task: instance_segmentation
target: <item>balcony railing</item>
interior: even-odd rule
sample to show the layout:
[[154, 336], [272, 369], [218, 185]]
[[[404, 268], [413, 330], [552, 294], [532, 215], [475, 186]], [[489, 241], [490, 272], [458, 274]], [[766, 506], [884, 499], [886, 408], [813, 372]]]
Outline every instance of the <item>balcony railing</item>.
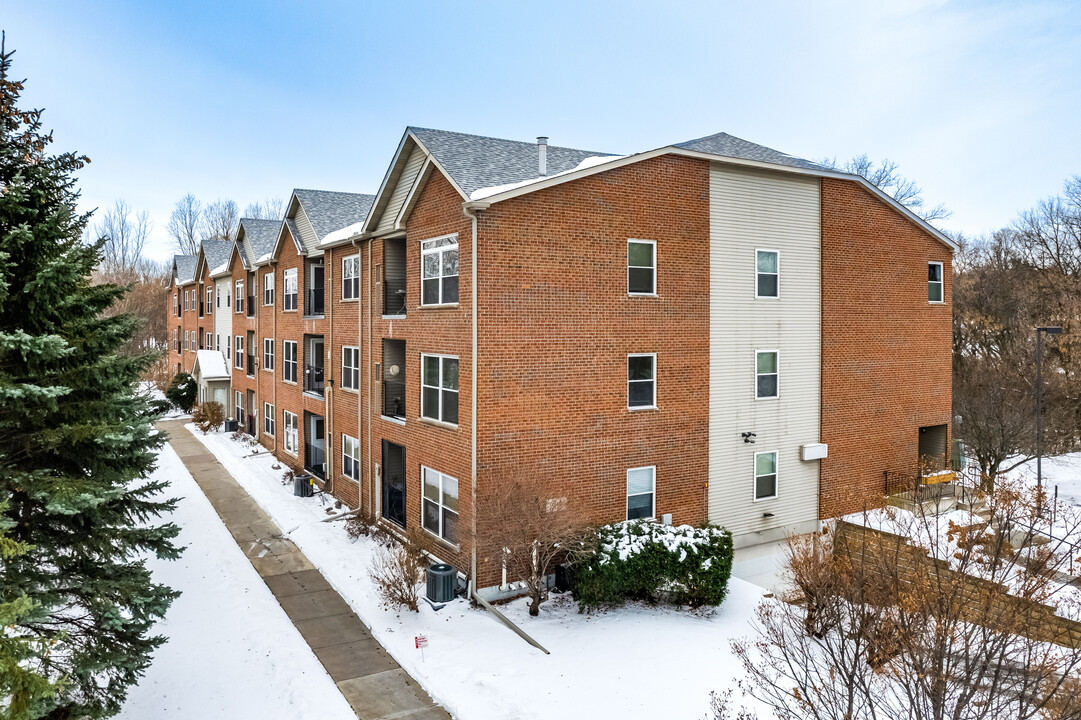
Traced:
[[255, 313], [255, 295], [247, 295], [247, 317], [254, 317]]
[[324, 314], [324, 292], [322, 288], [314, 288], [306, 291], [306, 299], [304, 311], [304, 315], [314, 315], [319, 316]]
[[199, 317], [204, 317], [205, 311], [205, 301], [201, 300], [199, 304]]
[[405, 381], [384, 380], [383, 385], [383, 414], [388, 417], [405, 418]]
[[305, 443], [305, 469], [320, 478], [325, 480], [326, 474], [326, 457], [325, 450], [321, 447], [313, 445], [309, 443]]
[[255, 376], [255, 355], [249, 353], [247, 356], [247, 368], [246, 366], [248, 376]]
[[305, 365], [305, 370], [304, 391], [323, 395], [324, 391], [324, 367], [316, 365]]

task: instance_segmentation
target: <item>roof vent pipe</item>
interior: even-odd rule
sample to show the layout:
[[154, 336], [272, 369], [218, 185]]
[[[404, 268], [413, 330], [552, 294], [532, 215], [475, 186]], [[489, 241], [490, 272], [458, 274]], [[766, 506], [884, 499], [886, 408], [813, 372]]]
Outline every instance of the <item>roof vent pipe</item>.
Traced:
[[546, 176], [547, 172], [547, 145], [548, 137], [544, 136], [537, 136], [537, 142], [539, 154], [539, 176]]

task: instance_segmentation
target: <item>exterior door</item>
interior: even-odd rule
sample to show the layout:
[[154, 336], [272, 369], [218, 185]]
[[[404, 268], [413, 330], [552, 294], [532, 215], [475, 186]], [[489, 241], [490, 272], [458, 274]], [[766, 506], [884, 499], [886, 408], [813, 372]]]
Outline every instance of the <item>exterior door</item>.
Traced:
[[382, 440], [382, 513], [383, 517], [405, 528], [406, 524], [406, 509], [405, 448], [389, 441]]

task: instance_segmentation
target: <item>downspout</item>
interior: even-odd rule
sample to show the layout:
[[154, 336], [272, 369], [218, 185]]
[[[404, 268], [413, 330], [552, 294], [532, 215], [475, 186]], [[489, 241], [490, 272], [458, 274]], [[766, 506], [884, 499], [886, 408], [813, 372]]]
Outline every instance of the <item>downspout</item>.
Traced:
[[[370, 421], [367, 425], [367, 451], [363, 456], [362, 469], [360, 475], [360, 481], [361, 485], [358, 489], [358, 508], [363, 512], [364, 504], [364, 476], [371, 478], [371, 456]], [[369, 413], [370, 409], [371, 381], [370, 383], [371, 360], [370, 333], [369, 331], [367, 346], [368, 362], [366, 366], [366, 372], [360, 374], [369, 395]], [[360, 399], [362, 391], [358, 388], [357, 414], [358, 428], [358, 443], [364, 429], [363, 416], [363, 404]], [[363, 329], [364, 307], [363, 298], [358, 298], [358, 318], [358, 344], [364, 336]], [[370, 300], [370, 258], [371, 252], [369, 243], [368, 250], [368, 262], [365, 268], [368, 273], [368, 294]], [[359, 238], [353, 237], [350, 242], [352, 247], [356, 249], [359, 258], [360, 251], [358, 242]], [[369, 305], [369, 325], [371, 309]]]
[[[467, 203], [463, 204], [463, 214], [471, 220], [472, 228], [471, 263], [471, 311], [472, 315], [471, 328], [472, 356], [471, 381], [471, 536], [470, 585], [473, 597], [479, 599], [477, 591], [477, 489], [478, 464], [477, 460], [478, 410], [478, 399], [477, 395], [479, 368], [478, 361], [478, 220], [475, 211], [486, 209], [489, 205], [485, 203]], [[490, 607], [488, 603], [482, 601], [483, 606]]]
[[[274, 278], [275, 292], [274, 303], [272, 307], [272, 325], [274, 349], [274, 355], [278, 358], [277, 349], [279, 339], [276, 330], [276, 322], [278, 315], [278, 310], [279, 288], [276, 269], [277, 259], [272, 259], [269, 264]], [[278, 385], [277, 378], [277, 365], [272, 372], [271, 383], [275, 417], [274, 422], [273, 451], [276, 457], [278, 450], [278, 424], [277, 419], [279, 410], [276, 398], [276, 393]]]
[[330, 362], [333, 357], [333, 301], [332, 262], [327, 262], [329, 253], [333, 254], [331, 249], [327, 247], [324, 251], [324, 290], [325, 324], [328, 340], [324, 345], [324, 353], [329, 356], [323, 358], [325, 377], [328, 381], [324, 387], [325, 396], [326, 430], [324, 442], [324, 447], [329, 448], [331, 452], [325, 452], [325, 466], [329, 468], [327, 483], [331, 495], [335, 497], [335, 474], [333, 470], [334, 462], [333, 453], [335, 446], [334, 441], [335, 437], [333, 421], [333, 403], [334, 387], [333, 382], [336, 378], [333, 372], [335, 366]]

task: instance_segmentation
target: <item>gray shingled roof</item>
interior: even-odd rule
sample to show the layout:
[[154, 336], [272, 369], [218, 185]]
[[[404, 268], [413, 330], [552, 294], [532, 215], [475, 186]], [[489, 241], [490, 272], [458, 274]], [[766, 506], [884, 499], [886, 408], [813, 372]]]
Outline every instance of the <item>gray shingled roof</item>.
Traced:
[[675, 147], [722, 156], [821, 171], [829, 169], [822, 166], [725, 133], [719, 133], [712, 135], [676, 144]]
[[248, 267], [250, 267], [261, 257], [271, 252], [276, 242], [281, 226], [281, 220], [272, 220], [248, 218], [241, 218], [240, 223], [244, 230], [244, 234], [239, 246]]
[[[467, 197], [478, 189], [526, 181], [539, 176], [537, 143], [500, 139], [425, 128], [409, 127], [410, 131], [415, 135], [464, 192]], [[546, 152], [548, 176], [572, 170], [588, 157], [606, 156], [612, 154], [549, 145]]]
[[293, 240], [296, 245], [303, 246], [303, 242], [298, 228], [294, 220], [290, 218], [285, 218], [285, 223]]
[[197, 262], [197, 255], [174, 255], [174, 261], [176, 268], [176, 281], [178, 285], [188, 283], [194, 281]]
[[300, 202], [320, 241], [332, 232], [365, 220], [375, 199], [373, 195], [364, 194], [303, 189], [295, 189], [294, 193]]
[[210, 272], [213, 272], [228, 261], [232, 251], [233, 243], [229, 241], [209, 240], [205, 240], [202, 245], [206, 264]]

